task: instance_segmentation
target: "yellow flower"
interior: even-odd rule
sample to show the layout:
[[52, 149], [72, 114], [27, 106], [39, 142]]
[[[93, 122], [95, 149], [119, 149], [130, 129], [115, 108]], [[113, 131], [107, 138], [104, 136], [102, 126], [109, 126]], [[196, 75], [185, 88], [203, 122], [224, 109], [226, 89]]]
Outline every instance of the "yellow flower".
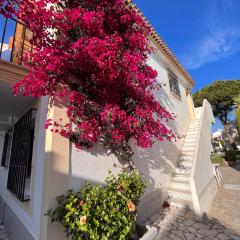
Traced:
[[130, 212], [134, 212], [136, 209], [136, 207], [133, 202], [129, 201], [127, 205]]
[[80, 225], [82, 225], [86, 224], [87, 216], [85, 215], [81, 217], [80, 218]]

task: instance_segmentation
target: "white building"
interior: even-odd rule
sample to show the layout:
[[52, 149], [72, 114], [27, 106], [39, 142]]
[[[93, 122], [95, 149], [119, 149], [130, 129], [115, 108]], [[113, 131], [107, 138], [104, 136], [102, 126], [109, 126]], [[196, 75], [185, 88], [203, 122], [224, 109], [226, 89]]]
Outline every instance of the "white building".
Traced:
[[[226, 149], [233, 149], [229, 146], [230, 144], [230, 143], [228, 135], [226, 131], [227, 130], [219, 129], [213, 133], [212, 136], [212, 144], [215, 152], [223, 151], [224, 149], [224, 145], [226, 145]], [[240, 138], [238, 133], [237, 124], [235, 120], [229, 122], [228, 127], [229, 134], [230, 134], [232, 138], [238, 149], [240, 149]]]
[[[229, 133], [231, 136], [238, 149], [240, 149], [240, 140], [237, 127], [237, 122], [234, 120], [228, 123], [229, 128], [228, 126], [228, 129]], [[225, 142], [228, 143], [229, 143], [229, 138], [227, 132], [224, 130], [222, 133], [222, 137]]]
[[212, 141], [213, 151], [216, 152], [220, 152], [224, 150], [224, 140], [222, 134], [223, 136], [223, 130], [221, 129], [216, 130], [218, 131], [213, 132], [212, 137]]
[[[120, 164], [114, 156], [108, 156], [104, 150], [98, 146], [85, 151], [78, 150], [64, 138], [45, 130], [45, 120], [50, 117], [57, 120], [61, 118], [67, 122], [65, 109], [56, 102], [50, 107], [48, 97], [43, 97], [38, 101], [28, 97], [13, 97], [9, 86], [27, 74], [28, 69], [0, 59], [0, 156], [2, 156], [2, 165], [0, 169], [0, 213], [10, 238], [14, 240], [59, 240], [66, 239], [62, 226], [57, 224], [52, 224], [44, 214], [51, 208], [56, 206], [55, 197], [64, 193], [71, 188], [77, 189], [86, 180], [96, 183], [102, 183], [110, 168], [115, 174], [121, 169], [113, 167], [114, 163]], [[175, 143], [165, 142], [157, 143], [150, 149], [144, 149], [137, 147], [133, 144], [134, 152], [134, 161], [138, 169], [148, 181], [148, 187], [139, 207], [139, 222], [143, 222], [161, 208], [163, 201], [171, 195], [171, 203], [180, 206], [189, 205], [200, 215], [207, 211], [210, 205], [216, 189], [216, 183], [210, 161], [211, 145], [211, 129], [214, 119], [211, 108], [208, 102], [204, 101], [203, 107], [194, 109], [191, 93], [194, 82], [170, 50], [153, 29], [150, 38], [155, 49], [155, 53], [149, 56], [149, 64], [158, 71], [158, 82], [167, 85], [158, 93], [157, 97], [163, 106], [176, 114], [176, 120], [170, 123], [169, 127], [182, 137]]]

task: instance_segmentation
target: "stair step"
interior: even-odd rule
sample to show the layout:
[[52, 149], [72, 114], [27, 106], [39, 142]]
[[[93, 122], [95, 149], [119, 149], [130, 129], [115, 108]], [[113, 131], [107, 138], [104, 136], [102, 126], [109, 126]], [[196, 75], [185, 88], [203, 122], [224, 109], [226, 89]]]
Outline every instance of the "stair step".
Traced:
[[191, 135], [195, 134], [195, 136], [198, 132], [198, 130], [191, 130], [187, 131], [186, 137], [187, 136]]
[[186, 142], [185, 140], [183, 147], [195, 147], [196, 143], [195, 141], [188, 141]]
[[177, 167], [176, 170], [176, 174], [180, 174], [188, 176], [190, 174], [191, 170], [192, 169], [186, 168], [188, 169], [184, 168]]
[[181, 181], [185, 182], [188, 181], [189, 183], [189, 175], [187, 174], [175, 174], [174, 176], [173, 174], [172, 181]]
[[185, 190], [173, 188], [170, 189], [170, 194], [172, 198], [175, 198], [183, 200], [192, 201], [192, 199], [191, 192], [189, 190]]
[[183, 146], [182, 151], [194, 151], [195, 150], [195, 146]]
[[196, 122], [200, 123], [200, 119], [196, 119], [189, 122], [192, 123], [196, 123]]
[[186, 168], [190, 168], [191, 170], [192, 165], [192, 161], [179, 161], [178, 164], [179, 167], [182, 168], [180, 167]]
[[194, 150], [189, 151], [191, 150], [183, 150], [181, 156], [194, 156]]
[[185, 137], [185, 139], [192, 139], [193, 140], [194, 138], [194, 141], [197, 137], [198, 132], [197, 134], [197, 132], [193, 133], [188, 133]]
[[198, 123], [193, 123], [195, 124], [191, 124], [187, 127], [189, 128], [194, 127], [199, 127], [201, 125]]
[[189, 125], [188, 129], [199, 129], [200, 125], [201, 124], [196, 124], [198, 125]]
[[190, 125], [188, 126], [188, 130], [193, 129], [199, 129], [200, 125], [201, 124], [198, 124], [194, 125]]
[[195, 122], [191, 122], [190, 121], [189, 126], [197, 124], [199, 125], [200, 123], [200, 121], [193, 121]]
[[196, 142], [197, 133], [193, 134], [195, 135], [191, 134], [185, 136], [185, 140], [190, 140], [194, 141], [195, 140]]
[[173, 197], [170, 201], [170, 205], [173, 206], [180, 208], [186, 208], [192, 210], [193, 210], [193, 205], [192, 201], [185, 200], [174, 198]]
[[189, 191], [191, 190], [190, 187], [189, 181], [177, 181], [173, 180], [172, 182], [171, 180], [171, 188], [185, 190], [189, 190]]
[[196, 143], [196, 139], [194, 138], [187, 137], [189, 138], [185, 137], [184, 142], [184, 144], [189, 143]]
[[190, 162], [191, 161], [192, 163], [193, 159], [193, 156], [180, 156], [179, 160], [180, 162], [185, 161], [189, 161]]

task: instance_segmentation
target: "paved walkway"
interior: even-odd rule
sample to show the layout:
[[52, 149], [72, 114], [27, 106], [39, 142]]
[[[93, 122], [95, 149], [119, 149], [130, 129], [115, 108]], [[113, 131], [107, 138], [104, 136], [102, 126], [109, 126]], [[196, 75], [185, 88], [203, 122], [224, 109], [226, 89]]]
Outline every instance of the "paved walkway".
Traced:
[[211, 208], [207, 216], [201, 219], [190, 210], [172, 207], [163, 213], [156, 213], [148, 222], [149, 225], [154, 225], [160, 228], [160, 231], [157, 240], [193, 240], [197, 239], [208, 240], [240, 240], [240, 166], [236, 167], [237, 168], [225, 167], [220, 169], [223, 176], [222, 184], [215, 197]]
[[234, 167], [224, 167], [220, 169], [223, 176], [223, 181], [222, 185], [219, 189], [217, 195], [216, 195], [209, 213], [210, 216], [215, 217], [219, 221], [226, 227], [234, 231], [240, 235], [240, 165]]
[[200, 220], [191, 210], [183, 209], [171, 208], [171, 210], [165, 214], [167, 214], [166, 218], [161, 222], [157, 225], [160, 227], [160, 231], [158, 237], [155, 239], [160, 240], [193, 240], [197, 239], [201, 240], [226, 240], [230, 239], [235, 240], [240, 240], [240, 236], [238, 236], [235, 232], [228, 229], [219, 222], [218, 220], [205, 217], [207, 218]]

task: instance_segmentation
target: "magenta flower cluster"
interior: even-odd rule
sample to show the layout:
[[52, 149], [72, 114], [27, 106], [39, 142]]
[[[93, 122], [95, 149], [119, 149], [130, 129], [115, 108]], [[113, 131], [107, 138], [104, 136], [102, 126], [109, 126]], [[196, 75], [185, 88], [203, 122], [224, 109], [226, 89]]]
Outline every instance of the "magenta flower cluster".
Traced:
[[161, 141], [165, 139], [170, 141], [175, 138], [174, 134], [166, 125], [167, 120], [175, 118], [154, 98], [153, 90], [158, 86], [156, 81], [157, 73], [147, 62], [148, 56], [153, 51], [148, 40], [149, 29], [135, 10], [127, 7], [123, 0], [67, 0], [63, 1], [51, 0], [23, 0], [19, 6], [18, 11], [18, 16], [34, 33], [32, 41], [35, 47], [33, 52], [25, 56], [25, 63], [30, 69], [29, 75], [14, 86], [14, 94], [34, 97], [49, 96], [64, 101], [67, 106], [67, 115], [70, 123], [62, 126], [61, 121], [54, 121], [50, 119], [46, 122], [46, 127], [71, 140], [79, 148], [92, 146], [96, 143], [102, 141], [109, 146], [115, 146], [127, 142], [130, 138], [134, 138], [140, 147], [150, 148], [155, 140]]

